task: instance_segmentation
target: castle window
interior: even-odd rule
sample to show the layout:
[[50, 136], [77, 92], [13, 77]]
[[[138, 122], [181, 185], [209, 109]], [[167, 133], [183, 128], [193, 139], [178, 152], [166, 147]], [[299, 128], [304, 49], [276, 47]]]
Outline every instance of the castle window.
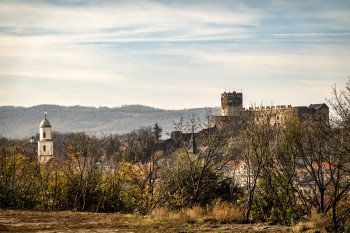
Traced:
[[277, 120], [279, 120], [279, 116], [277, 116]]
[[46, 149], [46, 145], [43, 146], [43, 150], [45, 153]]
[[43, 132], [43, 138], [46, 138], [46, 134], [47, 133]]

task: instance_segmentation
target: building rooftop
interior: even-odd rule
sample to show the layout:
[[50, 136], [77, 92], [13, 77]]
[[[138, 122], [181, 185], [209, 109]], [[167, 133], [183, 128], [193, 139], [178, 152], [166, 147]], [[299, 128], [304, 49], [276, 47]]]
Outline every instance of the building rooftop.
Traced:
[[313, 108], [317, 110], [318, 109], [323, 108], [321, 107], [326, 106], [328, 109], [328, 106], [324, 103], [320, 103], [322, 104], [311, 104], [310, 103], [309, 108]]

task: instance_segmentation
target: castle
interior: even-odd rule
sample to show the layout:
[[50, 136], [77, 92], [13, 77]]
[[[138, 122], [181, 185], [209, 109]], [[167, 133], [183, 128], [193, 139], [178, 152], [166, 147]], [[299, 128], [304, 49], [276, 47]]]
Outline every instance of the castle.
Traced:
[[311, 104], [308, 106], [301, 106], [293, 107], [289, 105], [266, 106], [243, 108], [243, 94], [235, 92], [225, 92], [221, 94], [221, 116], [212, 116], [211, 121], [212, 127], [225, 128], [230, 127], [237, 132], [241, 129], [243, 121], [249, 121], [257, 124], [260, 123], [269, 123], [272, 125], [283, 126], [287, 120], [293, 117], [297, 117], [302, 120], [305, 119], [323, 120], [328, 122], [329, 118], [329, 107], [325, 103], [317, 104]]

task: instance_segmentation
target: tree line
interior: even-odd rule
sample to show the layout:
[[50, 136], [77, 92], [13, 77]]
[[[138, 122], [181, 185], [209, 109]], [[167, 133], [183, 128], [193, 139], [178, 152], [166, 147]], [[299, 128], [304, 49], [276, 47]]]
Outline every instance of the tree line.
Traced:
[[329, 123], [320, 119], [307, 119], [289, 118], [282, 127], [268, 123], [274, 114], [267, 112], [260, 124], [253, 123], [247, 115], [243, 131], [234, 134], [229, 126], [222, 129], [210, 128], [210, 119], [181, 118], [174, 126], [181, 136], [166, 140], [161, 140], [161, 127], [157, 124], [152, 127], [145, 127], [123, 135], [112, 134], [98, 137], [83, 133], [53, 134], [56, 160], [44, 165], [38, 164], [35, 154], [23, 149], [27, 147], [26, 142], [0, 138], [1, 147], [0, 158], [0, 208], [25, 208], [49, 210], [69, 210], [103, 212], [115, 212], [148, 214], [160, 206], [173, 210], [197, 206], [210, 206], [218, 199], [232, 203], [240, 209], [243, 222], [269, 222], [287, 225], [293, 225], [306, 215], [316, 212], [327, 218], [328, 230], [340, 231], [349, 225], [350, 214], [350, 84], [348, 81], [344, 90], [333, 89], [333, 97], [329, 102], [335, 114]]

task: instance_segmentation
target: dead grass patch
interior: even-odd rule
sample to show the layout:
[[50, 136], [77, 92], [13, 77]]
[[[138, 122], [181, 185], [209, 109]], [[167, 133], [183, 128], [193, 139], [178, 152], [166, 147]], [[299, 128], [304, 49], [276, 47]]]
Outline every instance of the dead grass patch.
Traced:
[[317, 232], [322, 233], [326, 233], [327, 231], [327, 227], [329, 227], [329, 220], [327, 216], [323, 214], [319, 214], [315, 212], [312, 212], [310, 216], [307, 219], [306, 217], [306, 221], [302, 221], [296, 224], [292, 229], [293, 232], [296, 233], [303, 233], [301, 232], [310, 233]]
[[242, 216], [241, 212], [237, 207], [230, 203], [225, 202], [218, 200], [214, 203], [214, 204], [209, 214], [209, 215], [219, 223], [231, 223], [240, 221]]
[[152, 220], [161, 221], [175, 221], [179, 223], [194, 223], [203, 215], [203, 211], [201, 207], [188, 208], [178, 211], [170, 211], [169, 209], [162, 207], [156, 208], [158, 209], [153, 210], [150, 216]]
[[196, 220], [200, 220], [205, 216], [206, 212], [203, 207], [198, 206], [194, 206], [194, 207], [186, 209], [185, 211], [187, 215], [190, 219]]
[[154, 209], [151, 214], [150, 216], [154, 219], [159, 220], [165, 220], [172, 219], [173, 215], [167, 208], [163, 207], [159, 207], [159, 208]]
[[162, 207], [155, 209], [151, 214], [151, 218], [155, 220], [162, 220], [160, 221], [166, 220], [177, 221], [183, 223], [200, 223], [204, 222], [224, 224], [237, 222], [241, 220], [241, 213], [238, 208], [233, 205], [229, 203], [218, 200], [214, 203], [212, 207], [208, 210], [204, 208], [199, 206], [195, 206], [191, 208], [186, 208], [179, 211], [170, 211], [169, 209]]

